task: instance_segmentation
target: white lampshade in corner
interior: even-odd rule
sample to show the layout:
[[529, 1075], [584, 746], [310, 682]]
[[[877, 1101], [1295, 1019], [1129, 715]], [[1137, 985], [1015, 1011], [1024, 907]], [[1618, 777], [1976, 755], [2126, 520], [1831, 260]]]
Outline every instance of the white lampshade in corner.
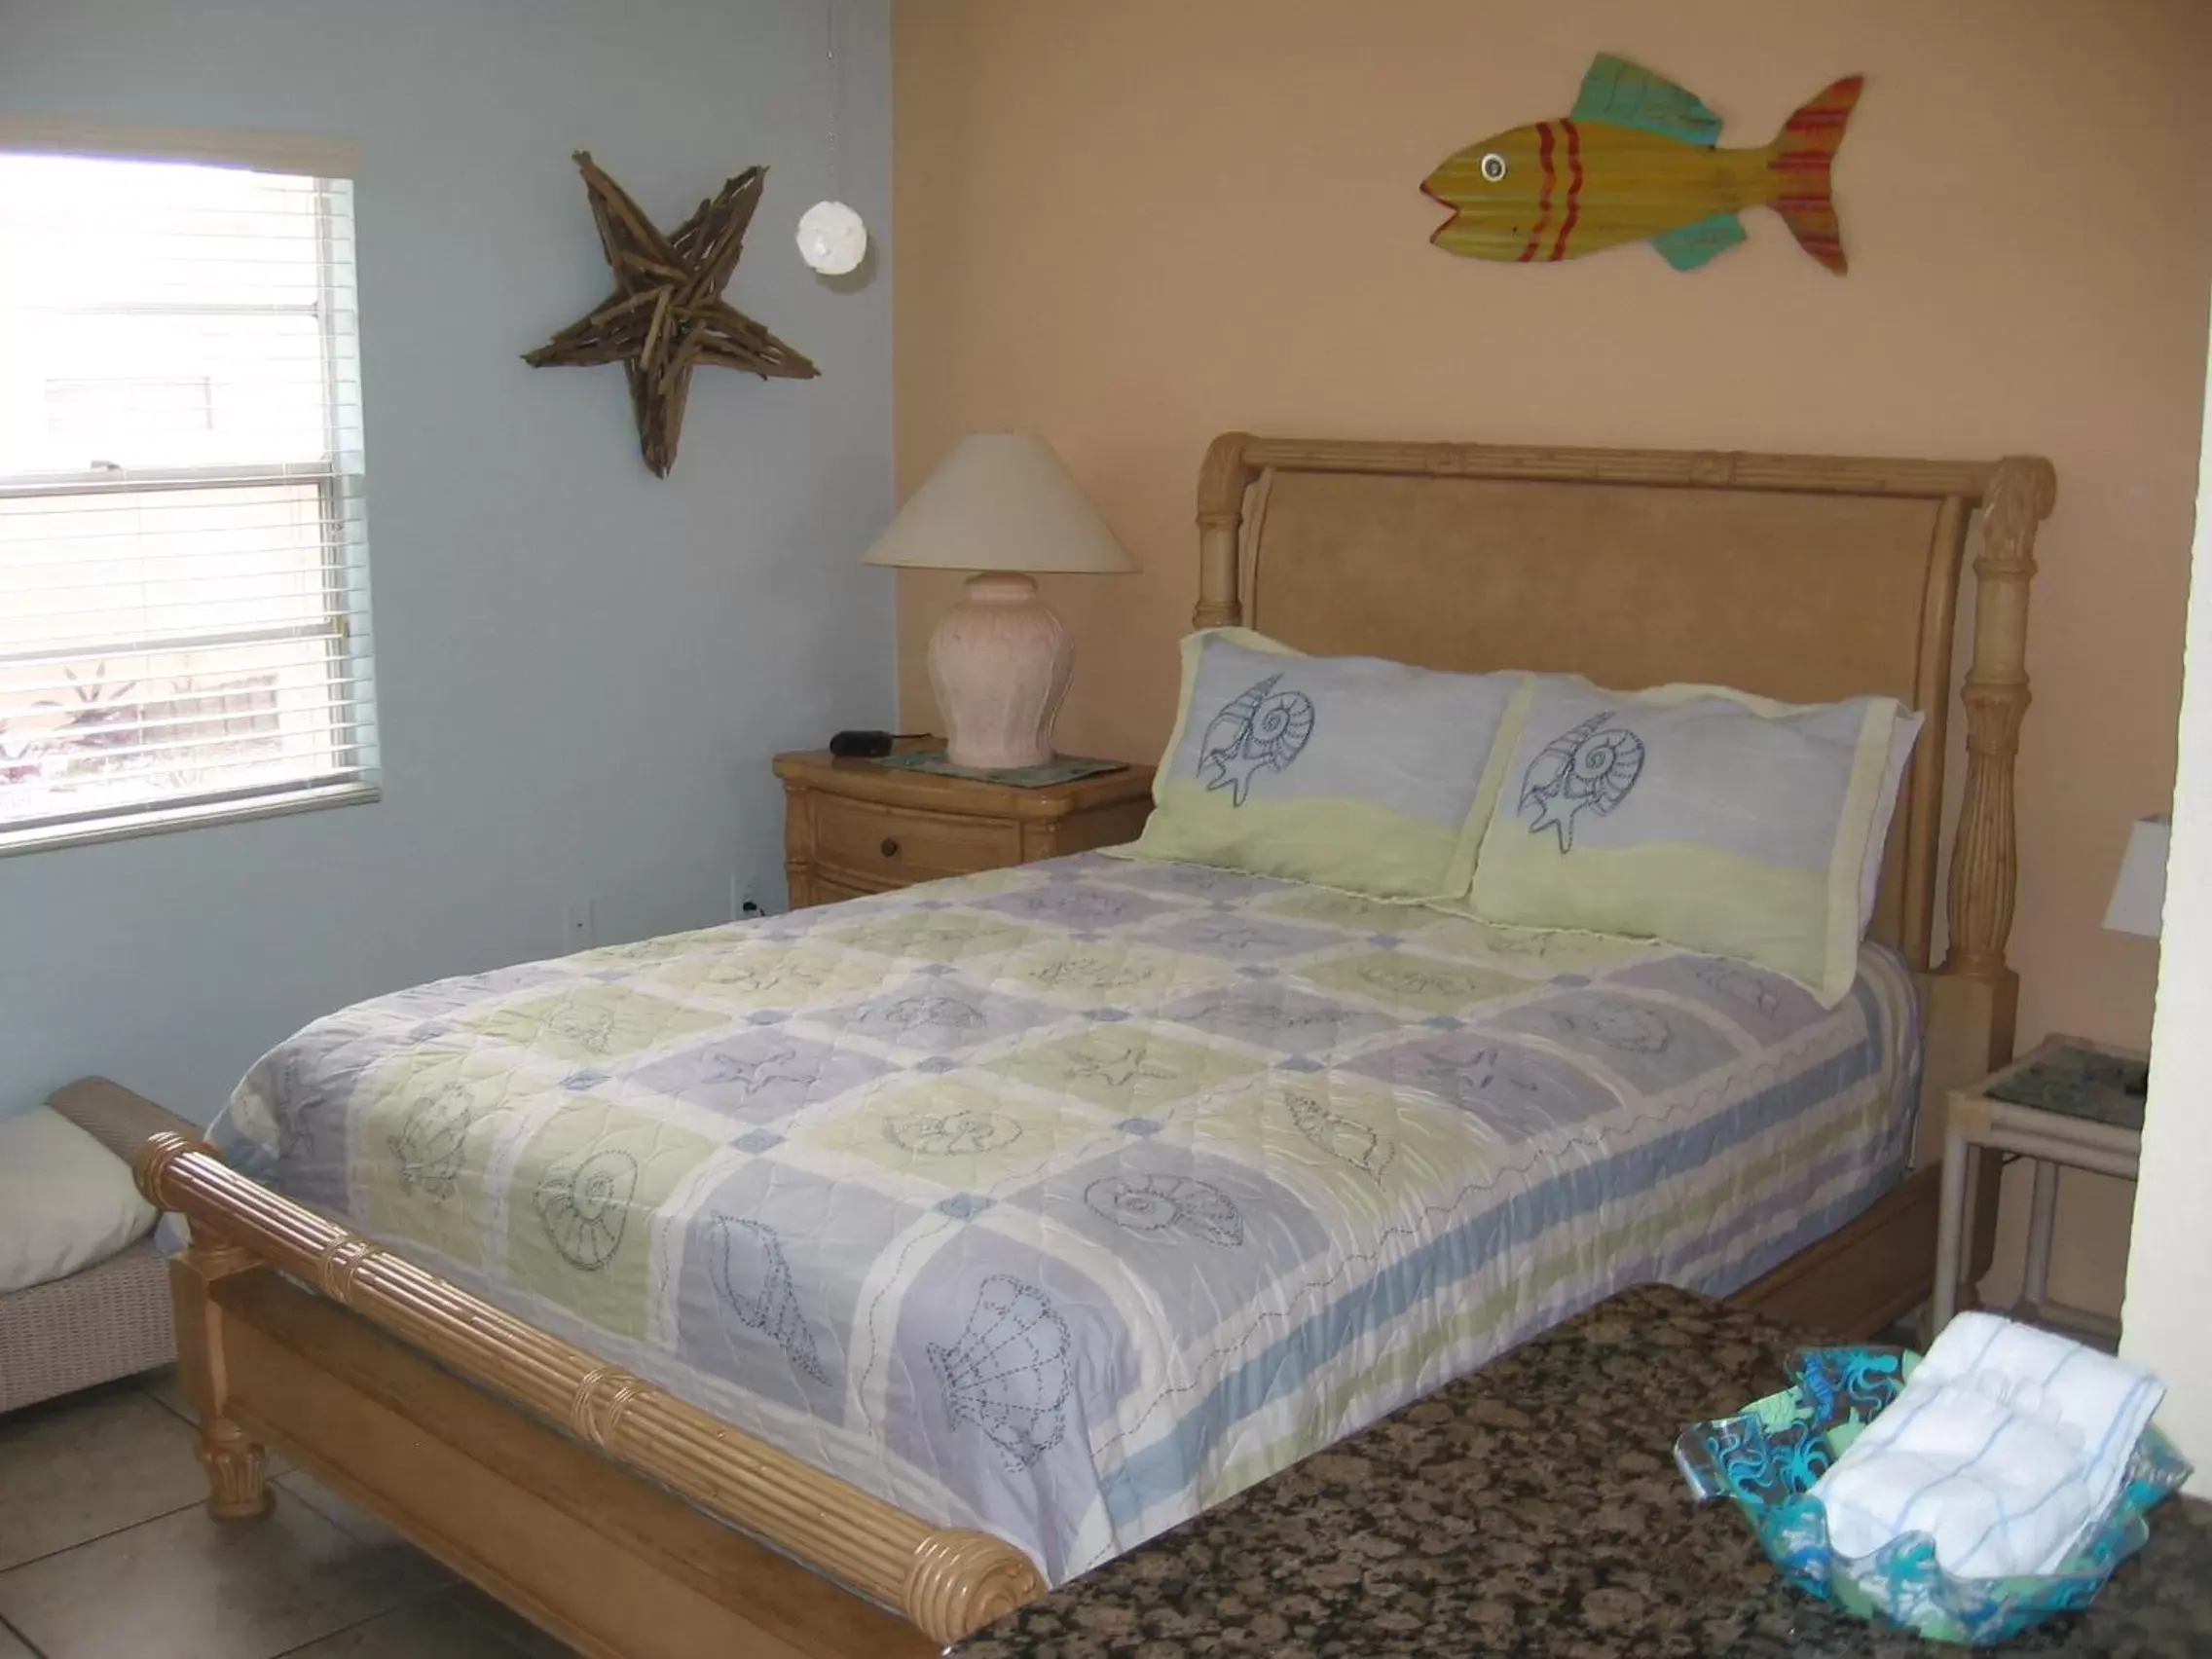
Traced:
[[1044, 437], [1027, 433], [975, 433], [966, 436], [906, 503], [865, 557], [867, 563], [887, 566], [994, 571], [1125, 573], [1137, 568]]
[[2160, 936], [2171, 821], [2164, 818], [2151, 818], [2134, 822], [2115, 890], [2103, 924], [2107, 930], [2154, 938]]
[[975, 571], [959, 603], [934, 630], [928, 665], [954, 764], [988, 770], [1034, 766], [1052, 758], [1051, 729], [1072, 670], [1072, 648], [1060, 620], [1041, 599], [1028, 572], [1127, 572], [1137, 568], [1043, 436], [1021, 433], [981, 433], [967, 435], [906, 503], [865, 557], [868, 564]]

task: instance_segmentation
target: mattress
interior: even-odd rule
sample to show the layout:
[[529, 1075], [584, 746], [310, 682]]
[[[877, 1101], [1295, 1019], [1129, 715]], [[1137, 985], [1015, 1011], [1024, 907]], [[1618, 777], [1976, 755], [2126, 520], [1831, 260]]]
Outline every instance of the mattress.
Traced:
[[333, 1014], [271, 1051], [244, 1079], [213, 1134], [236, 1165], [494, 1303], [929, 1521], [986, 1529], [1026, 1549], [1056, 1584], [1363, 1425], [1616, 1289], [1649, 1278], [1724, 1295], [1856, 1215], [1902, 1174], [1921, 1051], [1912, 981], [1896, 956], [1870, 946], [1852, 993], [1828, 1011], [1792, 983], [1742, 964], [1594, 936], [1520, 933], [1305, 885], [1093, 854], [424, 985]]

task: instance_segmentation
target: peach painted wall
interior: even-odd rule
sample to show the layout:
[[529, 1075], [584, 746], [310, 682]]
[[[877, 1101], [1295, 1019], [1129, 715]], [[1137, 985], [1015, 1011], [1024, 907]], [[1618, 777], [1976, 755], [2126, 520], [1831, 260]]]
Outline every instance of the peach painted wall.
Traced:
[[[1196, 576], [1192, 492], [1204, 444], [1219, 431], [1975, 457], [2035, 450], [2056, 461], [2061, 502], [2042, 543], [2019, 792], [2024, 880], [2013, 941], [2026, 1041], [2052, 1029], [2141, 1044], [2149, 1032], [2156, 951], [2099, 927], [2129, 821], [2169, 801], [2212, 257], [2212, 7], [2187, 0], [1841, 0], [1821, 8], [1757, 0], [896, 0], [895, 194], [903, 255], [895, 301], [897, 471], [909, 492], [965, 429], [1024, 427], [1048, 433], [1144, 569], [1136, 577], [1045, 579], [1081, 653], [1059, 738], [1064, 750], [1151, 757], [1164, 739]], [[1764, 144], [1794, 106], [1841, 73], [1868, 76], [1836, 169], [1850, 276], [1821, 271], [1764, 210], [1746, 215], [1751, 243], [1687, 276], [1636, 246], [1538, 270], [1458, 260], [1425, 243], [1441, 212], [1415, 186], [1447, 152], [1497, 129], [1567, 111], [1593, 52], [1613, 50], [1681, 81], [1724, 118], [1724, 144]], [[2068, 1178], [2056, 1291], [2109, 1309], [2120, 1300], [2127, 1188]], [[922, 646], [958, 578], [904, 573], [899, 594], [903, 719], [932, 720]], [[1997, 1279], [2016, 1257], [2016, 1200]]]

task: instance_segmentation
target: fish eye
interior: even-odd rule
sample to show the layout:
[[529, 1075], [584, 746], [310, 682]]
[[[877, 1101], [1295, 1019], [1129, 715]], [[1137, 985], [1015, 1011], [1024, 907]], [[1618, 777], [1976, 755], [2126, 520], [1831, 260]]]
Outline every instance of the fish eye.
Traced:
[[1484, 154], [1480, 162], [1480, 171], [1485, 180], [1493, 183], [1499, 182], [1505, 177], [1507, 170], [1507, 164], [1503, 156], [1495, 152]]

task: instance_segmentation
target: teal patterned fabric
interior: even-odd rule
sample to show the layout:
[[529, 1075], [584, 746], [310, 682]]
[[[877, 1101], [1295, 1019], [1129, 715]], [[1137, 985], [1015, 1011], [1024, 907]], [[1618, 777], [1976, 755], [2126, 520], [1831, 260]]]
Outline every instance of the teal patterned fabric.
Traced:
[[1838, 1557], [1829, 1547], [1825, 1512], [1810, 1490], [1861, 1429], [1899, 1395], [1918, 1356], [1897, 1348], [1855, 1346], [1802, 1350], [1789, 1369], [1791, 1387], [1751, 1403], [1736, 1416], [1690, 1425], [1677, 1442], [1677, 1460], [1697, 1499], [1728, 1496], [1744, 1514], [1779, 1573], [1792, 1585], [1861, 1617], [1886, 1619], [1933, 1641], [1982, 1646], [2006, 1641], [2057, 1613], [2086, 1606], [2119, 1565], [2148, 1541], [2147, 1512], [2186, 1480], [2191, 1466], [2156, 1428], [2145, 1432], [2135, 1449], [2124, 1488], [2111, 1515], [2059, 1573], [2042, 1577], [1962, 1578], [1942, 1569], [1927, 1533], [1906, 1533], [1864, 1558]]

